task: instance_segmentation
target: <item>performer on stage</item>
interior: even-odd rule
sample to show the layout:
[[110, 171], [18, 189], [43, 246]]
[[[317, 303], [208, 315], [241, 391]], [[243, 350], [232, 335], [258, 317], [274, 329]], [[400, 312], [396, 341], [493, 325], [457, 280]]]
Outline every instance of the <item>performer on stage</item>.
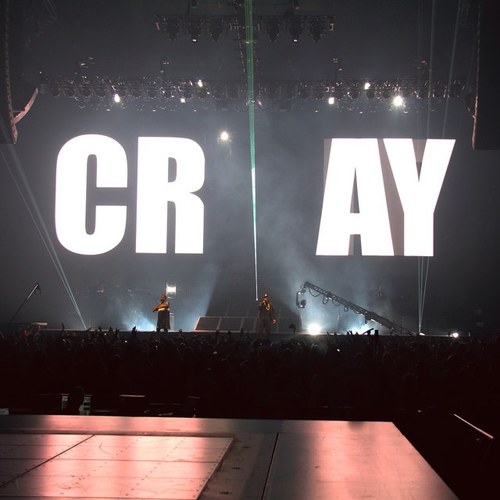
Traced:
[[258, 309], [257, 332], [260, 335], [264, 330], [268, 336], [271, 331], [271, 326], [276, 324], [277, 321], [275, 316], [274, 311], [273, 305], [267, 293], [264, 293], [263, 298], [259, 302]]
[[161, 332], [161, 330], [168, 332], [170, 325], [170, 305], [165, 294], [160, 294], [160, 303], [154, 307], [153, 312], [158, 311], [157, 325], [156, 330], [157, 332]]

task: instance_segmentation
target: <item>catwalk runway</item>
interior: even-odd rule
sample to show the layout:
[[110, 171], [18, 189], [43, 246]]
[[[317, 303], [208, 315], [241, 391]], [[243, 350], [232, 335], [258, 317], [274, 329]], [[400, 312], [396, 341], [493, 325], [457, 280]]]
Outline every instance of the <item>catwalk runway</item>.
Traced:
[[170, 499], [274, 499], [301, 500], [362, 499], [453, 499], [457, 497], [391, 422], [302, 421], [290, 420], [247, 420], [145, 417], [0, 415], [0, 498], [47, 499]]

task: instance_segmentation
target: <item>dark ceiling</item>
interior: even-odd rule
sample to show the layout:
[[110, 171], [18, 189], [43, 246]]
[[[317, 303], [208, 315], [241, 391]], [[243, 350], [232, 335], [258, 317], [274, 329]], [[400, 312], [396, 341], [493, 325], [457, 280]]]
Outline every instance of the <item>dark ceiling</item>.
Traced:
[[[281, 94], [292, 84], [293, 97], [297, 97], [297, 85], [307, 81], [311, 95], [316, 84], [330, 88], [334, 82], [361, 82], [367, 79], [378, 82], [403, 82], [414, 91], [416, 86], [424, 87], [426, 96], [432, 95], [433, 89], [460, 81], [460, 98], [473, 90], [475, 70], [475, 40], [477, 9], [474, 2], [450, 0], [381, 1], [277, 0], [257, 1], [177, 0], [161, 1], [85, 0], [81, 1], [45, 0], [41, 2], [24, 1], [24, 39], [27, 46], [23, 63], [23, 78], [37, 87], [43, 81], [71, 81], [77, 78], [102, 79], [115, 85], [120, 80], [151, 82], [168, 81], [175, 84], [199, 79], [238, 86], [240, 97], [245, 97], [250, 68], [256, 90], [269, 92], [269, 86], [277, 85]], [[291, 32], [298, 24], [301, 32], [297, 42], [293, 43]], [[215, 42], [213, 25], [220, 22], [221, 33]], [[193, 26], [200, 30], [196, 42], [191, 42]], [[178, 32], [174, 37], [166, 25], [177, 25]], [[324, 32], [313, 34], [315, 23], [322, 25]], [[251, 18], [254, 30], [247, 28]]]

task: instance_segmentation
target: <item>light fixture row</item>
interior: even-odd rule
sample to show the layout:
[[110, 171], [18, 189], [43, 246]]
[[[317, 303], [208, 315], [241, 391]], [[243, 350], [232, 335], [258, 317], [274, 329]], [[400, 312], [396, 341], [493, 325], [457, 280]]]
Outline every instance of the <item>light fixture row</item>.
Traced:
[[[158, 32], [166, 34], [171, 41], [175, 41], [180, 36], [189, 37], [192, 42], [198, 42], [201, 37], [208, 37], [215, 41], [219, 40], [221, 36], [240, 31], [240, 33], [245, 30], [245, 26], [240, 17], [236, 15], [219, 15], [215, 16], [197, 15], [162, 15], [158, 14], [155, 19], [155, 27]], [[335, 19], [333, 15], [297, 15], [288, 13], [283, 15], [255, 16], [253, 26], [253, 38], [257, 39], [264, 33], [272, 43], [283, 35], [287, 36], [294, 42], [298, 42], [302, 35], [310, 36], [315, 41], [320, 41], [325, 33], [334, 31]]]
[[[142, 100], [147, 101], [157, 99], [166, 100], [176, 98], [189, 100], [193, 98], [223, 100], [248, 100], [247, 85], [240, 82], [195, 79], [167, 80], [163, 78], [145, 78], [133, 79], [78, 76], [74, 77], [41, 77], [39, 91], [57, 97], [65, 97], [81, 100], [97, 98], [104, 99], [117, 95], [121, 100]], [[364, 99], [390, 99], [396, 96], [406, 99], [427, 99], [438, 100], [446, 98], [463, 98], [465, 91], [465, 85], [457, 79], [448, 85], [438, 81], [418, 83], [410, 80], [383, 80], [371, 81], [367, 80], [303, 81], [279, 80], [281, 81], [257, 81], [254, 90], [254, 99], [284, 100], [312, 99], [316, 100], [347, 99], [351, 100]]]

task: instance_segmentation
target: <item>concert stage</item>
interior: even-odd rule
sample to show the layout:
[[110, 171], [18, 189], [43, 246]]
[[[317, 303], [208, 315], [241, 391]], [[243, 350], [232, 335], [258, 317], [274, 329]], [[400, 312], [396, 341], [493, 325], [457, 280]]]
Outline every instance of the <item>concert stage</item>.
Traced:
[[189, 418], [82, 416], [38, 416], [0, 415], [0, 498], [49, 499], [61, 498], [138, 499], [288, 499], [354, 499], [367, 498], [400, 500], [406, 498], [428, 500], [458, 498], [391, 422], [308, 421], [290, 420], [246, 420]]

